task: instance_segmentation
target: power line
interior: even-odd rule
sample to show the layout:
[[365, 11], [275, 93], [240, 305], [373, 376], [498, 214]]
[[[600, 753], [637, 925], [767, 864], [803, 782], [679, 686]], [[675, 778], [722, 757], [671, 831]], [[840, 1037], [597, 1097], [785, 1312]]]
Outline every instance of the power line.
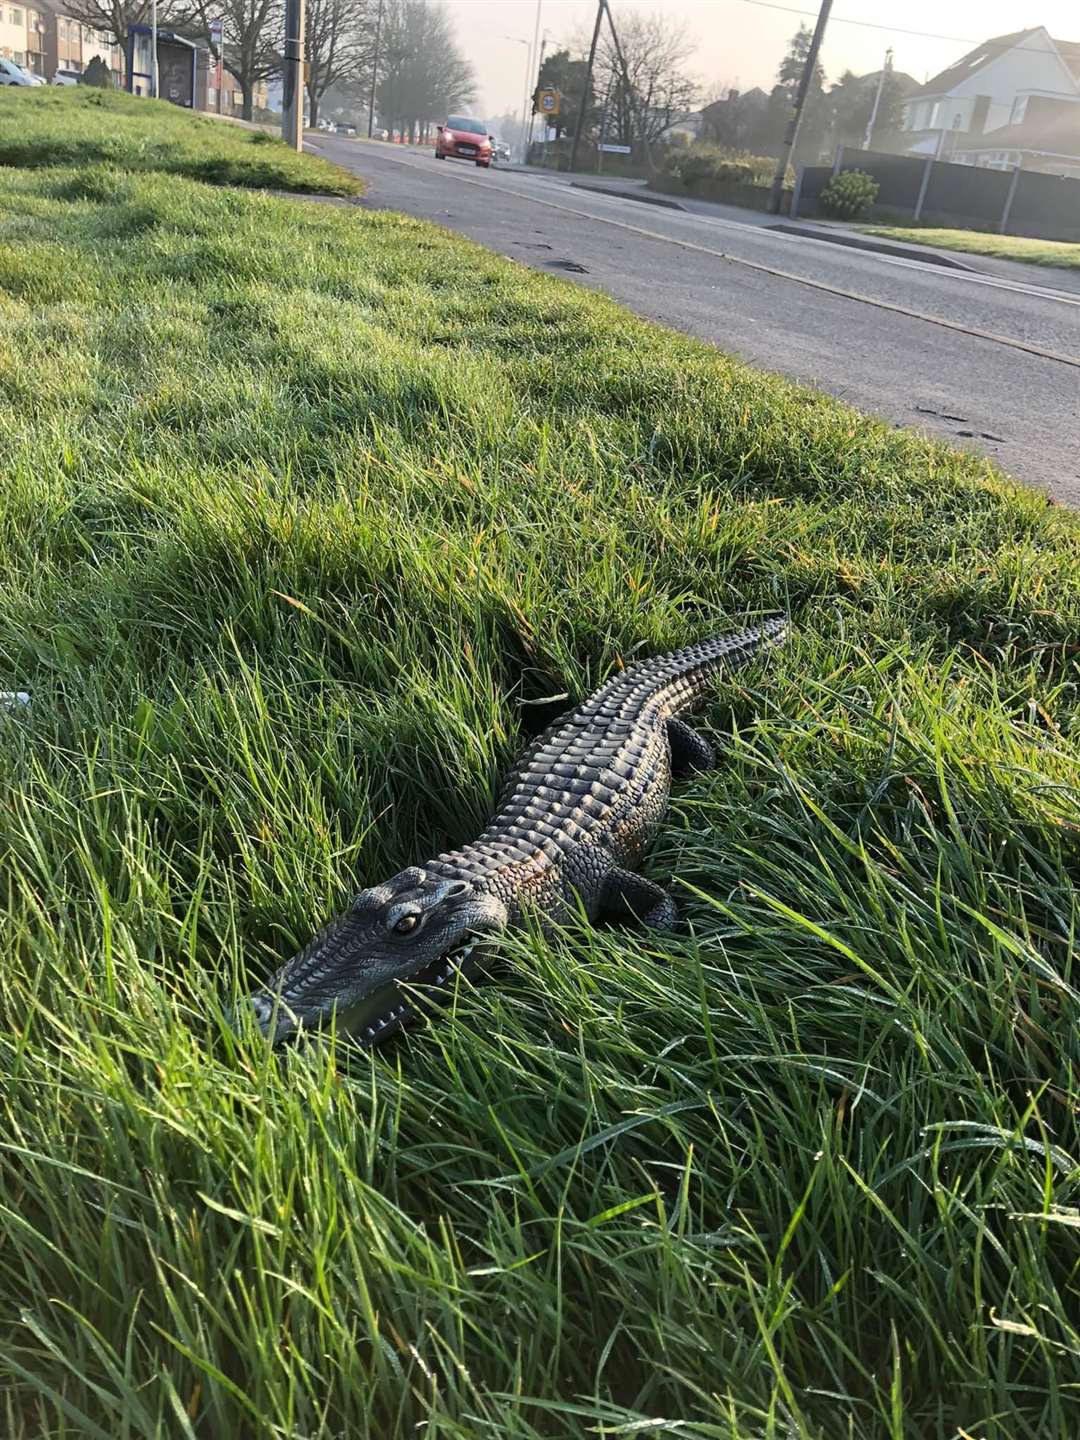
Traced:
[[[918, 37], [935, 39], [974, 46], [981, 42], [961, 37], [905, 29], [880, 23], [834, 16], [833, 23], [840, 23]], [[738, 0], [738, 3], [743, 3], [802, 16], [816, 18], [817, 11], [776, 3], [772, 0]]]
[[[984, 36], [982, 40], [910, 29], [874, 22], [833, 15], [831, 24], [841, 23], [862, 28], [869, 28], [890, 33], [937, 40], [966, 45], [972, 48], [988, 43]], [[742, 3], [810, 18], [816, 18], [817, 11], [777, 3], [773, 0], [735, 0], [735, 3]], [[1061, 54], [1056, 48], [1038, 47], [1025, 47], [1025, 53]], [[1027, 32], [1015, 32], [1022, 35]]]

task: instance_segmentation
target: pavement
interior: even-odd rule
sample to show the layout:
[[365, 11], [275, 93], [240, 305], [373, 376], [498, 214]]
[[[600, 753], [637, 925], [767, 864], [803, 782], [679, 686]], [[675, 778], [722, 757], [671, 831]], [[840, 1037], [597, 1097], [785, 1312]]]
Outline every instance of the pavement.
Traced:
[[947, 269], [916, 256], [887, 255], [840, 246], [817, 236], [776, 231], [770, 218], [728, 207], [676, 211], [631, 203], [623, 196], [577, 188], [567, 175], [500, 169], [484, 171], [460, 162], [436, 162], [429, 152], [321, 135], [310, 138], [310, 147], [369, 181], [366, 205], [400, 211], [441, 224], [531, 267], [603, 291], [643, 316], [705, 340], [749, 362], [824, 390], [866, 412], [992, 457], [1003, 470], [1080, 509], [1080, 283], [1076, 275], [964, 255], [972, 271]]

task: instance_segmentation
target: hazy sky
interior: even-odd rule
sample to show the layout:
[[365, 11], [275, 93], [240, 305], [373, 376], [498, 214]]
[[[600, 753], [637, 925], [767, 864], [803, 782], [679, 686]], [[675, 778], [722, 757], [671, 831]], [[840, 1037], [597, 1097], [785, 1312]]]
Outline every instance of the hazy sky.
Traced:
[[[887, 46], [893, 46], [895, 67], [922, 82], [986, 38], [1043, 23], [1055, 38], [1080, 41], [1080, 3], [1076, 0], [904, 0], [836, 0], [823, 48], [823, 64], [830, 80], [849, 68], [860, 74], [879, 69]], [[610, 0], [616, 20], [634, 10], [665, 13], [682, 20], [699, 47], [692, 69], [711, 95], [734, 84], [738, 89], [769, 88], [789, 39], [803, 18], [812, 24], [817, 8], [812, 0], [690, 0]], [[477, 112], [489, 116], [521, 108], [526, 82], [527, 47], [503, 36], [532, 41], [537, 0], [444, 0], [456, 26], [460, 45], [476, 69], [481, 92]], [[541, 33], [547, 29], [549, 50], [591, 26], [596, 9], [595, 0], [541, 0]]]

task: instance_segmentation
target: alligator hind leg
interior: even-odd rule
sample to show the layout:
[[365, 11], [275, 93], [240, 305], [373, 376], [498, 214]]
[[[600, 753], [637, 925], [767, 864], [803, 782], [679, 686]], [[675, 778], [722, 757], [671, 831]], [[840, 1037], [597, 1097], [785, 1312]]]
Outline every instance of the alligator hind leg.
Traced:
[[671, 750], [673, 774], [682, 775], [714, 769], [716, 765], [716, 756], [713, 746], [694, 728], [677, 718], [669, 718], [666, 722], [667, 735]]
[[648, 928], [671, 929], [677, 920], [677, 907], [669, 894], [653, 882], [635, 873], [619, 867], [613, 867], [605, 877], [602, 895], [602, 912], [605, 917], [615, 920], [640, 924]]

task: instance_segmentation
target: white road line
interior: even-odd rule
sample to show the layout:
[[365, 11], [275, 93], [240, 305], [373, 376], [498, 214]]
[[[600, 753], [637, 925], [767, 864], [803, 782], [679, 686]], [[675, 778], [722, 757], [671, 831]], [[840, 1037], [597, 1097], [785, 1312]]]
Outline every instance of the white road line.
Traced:
[[[612, 227], [693, 252], [703, 254], [842, 298], [1007, 347], [1057, 363], [1080, 369], [1080, 357], [1050, 350], [1030, 343], [955, 322], [873, 297], [867, 296], [691, 241], [538, 197], [498, 184], [498, 190], [539, 206]], [[492, 180], [458, 176], [455, 183], [490, 188]], [[421, 168], [403, 157], [387, 155], [380, 157], [413, 169]], [[788, 237], [796, 240], [808, 237]]]

